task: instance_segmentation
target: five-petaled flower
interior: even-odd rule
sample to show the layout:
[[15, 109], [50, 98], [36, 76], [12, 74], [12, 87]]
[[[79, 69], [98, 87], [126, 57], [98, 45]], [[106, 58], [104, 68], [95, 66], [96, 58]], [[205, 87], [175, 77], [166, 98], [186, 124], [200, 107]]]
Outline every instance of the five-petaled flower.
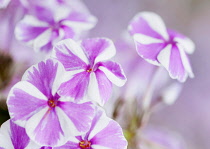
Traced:
[[97, 21], [95, 17], [90, 14], [76, 11], [68, 6], [69, 7], [62, 5], [54, 5], [50, 3], [50, 6], [46, 7], [45, 5], [45, 7], [39, 4], [33, 6], [33, 15], [27, 15], [20, 21], [16, 27], [15, 32], [16, 38], [21, 41], [25, 42], [32, 45], [34, 49], [34, 50], [47, 52], [51, 51], [54, 44], [59, 41], [66, 38], [72, 38], [76, 39], [80, 37], [81, 33], [82, 33], [89, 30], [94, 27]]
[[106, 38], [93, 38], [91, 39], [87, 39], [77, 43], [71, 39], [67, 39], [60, 42], [55, 46], [52, 53], [52, 57], [60, 61], [64, 66], [67, 72], [64, 78], [64, 80], [59, 89], [59, 94], [66, 96], [69, 96], [75, 99], [76, 102], [78, 102], [85, 98], [85, 97], [102, 105], [108, 100], [111, 94], [112, 90], [112, 83], [118, 86], [122, 86], [126, 83], [126, 78], [122, 69], [118, 63], [108, 60], [116, 54], [116, 50], [112, 41]]
[[68, 98], [60, 96], [57, 92], [58, 87], [60, 86], [62, 75], [65, 71], [64, 67], [58, 62], [54, 60], [48, 59], [37, 64], [28, 69], [24, 75], [23, 80], [15, 85], [11, 90], [9, 94], [7, 103], [10, 115], [12, 120], [20, 126], [25, 127], [27, 135], [36, 143], [45, 146], [60, 146], [66, 143], [69, 137], [73, 135], [79, 135], [87, 131], [90, 127], [94, 113], [94, 107], [90, 102], [79, 104], [74, 103], [70, 102]]
[[118, 123], [111, 119], [107, 117], [104, 111], [100, 108], [96, 108], [96, 112], [90, 129], [87, 133], [81, 136], [71, 137], [69, 141], [63, 146], [59, 147], [61, 148], [82, 149], [126, 149], [127, 147], [127, 142], [124, 136], [123, 135], [122, 129]]
[[161, 18], [157, 14], [150, 12], [143, 12], [136, 15], [131, 22], [129, 26], [129, 30], [134, 39], [136, 46], [138, 54], [150, 63], [164, 66], [168, 70], [169, 74], [173, 79], [177, 79], [182, 82], [184, 82], [188, 76], [193, 77], [194, 76], [191, 68], [187, 54], [193, 53], [195, 47], [192, 41], [188, 38], [172, 30], [166, 29], [165, 25]]

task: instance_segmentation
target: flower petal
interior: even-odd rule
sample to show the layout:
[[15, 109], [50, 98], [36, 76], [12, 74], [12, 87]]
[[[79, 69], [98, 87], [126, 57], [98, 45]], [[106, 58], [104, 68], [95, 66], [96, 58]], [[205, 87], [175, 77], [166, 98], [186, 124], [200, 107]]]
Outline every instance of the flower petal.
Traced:
[[33, 41], [41, 34], [46, 31], [48, 27], [46, 26], [49, 26], [45, 23], [38, 20], [33, 16], [29, 15], [26, 15], [17, 25], [15, 29], [15, 34], [17, 39], [24, 42], [28, 42]]
[[13, 122], [11, 121], [10, 121], [11, 137], [12, 142], [14, 146], [14, 148], [24, 148], [28, 145], [29, 141], [29, 138], [26, 133], [24, 128], [19, 126]]
[[31, 149], [31, 148], [35, 149], [39, 149], [40, 147], [40, 146], [31, 141], [26, 133], [25, 128], [19, 126], [15, 124], [12, 120], [9, 120], [2, 124], [0, 131], [0, 141], [1, 139], [0, 145], [0, 149]]
[[75, 33], [79, 34], [83, 31], [89, 30], [93, 28], [97, 22], [97, 19], [93, 16], [87, 14], [83, 14], [78, 12], [71, 12], [69, 16], [67, 18], [66, 17], [62, 23], [63, 25], [67, 26], [73, 30], [74, 30]]
[[54, 21], [53, 15], [54, 15], [52, 10], [48, 7], [48, 8], [45, 6], [41, 6], [41, 4], [35, 2], [34, 6], [32, 6], [32, 10], [33, 8], [32, 12], [34, 16], [36, 16], [37, 19], [41, 21], [45, 22], [49, 24], [52, 24]]
[[51, 57], [56, 59], [60, 61], [64, 66], [66, 69], [67, 70], [73, 70], [77, 69], [86, 68], [87, 64], [88, 64], [88, 60], [84, 53], [82, 49], [76, 42], [71, 39], [65, 39], [56, 44], [53, 50]]
[[108, 62], [101, 62], [99, 65], [99, 69], [104, 72], [108, 79], [114, 84], [118, 86], [123, 86], [127, 80], [121, 67], [119, 64], [111, 61], [106, 61]]
[[96, 73], [91, 73], [89, 86], [88, 87], [88, 99], [92, 99], [90, 100], [95, 101], [98, 103], [102, 106], [107, 102], [111, 95], [112, 91], [112, 84], [106, 76], [101, 70], [97, 70], [97, 71], [94, 72]]
[[22, 82], [17, 83], [11, 90], [8, 96], [8, 98], [7, 103], [10, 115], [12, 119], [13, 120], [19, 125], [23, 127], [25, 126], [25, 122], [32, 116], [37, 112], [47, 105], [47, 99], [36, 87], [29, 83], [25, 81], [20, 81]]
[[[154, 38], [148, 38], [148, 36], [138, 36], [141, 34], [136, 34], [135, 36], [134, 34], [135, 45], [136, 43], [137, 52], [139, 55], [150, 63], [154, 64], [155, 65], [160, 65], [157, 59], [157, 57], [160, 52], [166, 45], [165, 43], [162, 43], [158, 41], [154, 40]], [[146, 39], [147, 37], [148, 39], [148, 40]]]
[[[61, 124], [63, 128], [66, 132], [64, 133], [68, 132], [69, 136], [75, 136], [83, 134], [89, 130], [94, 114], [95, 111], [94, 110], [93, 105], [89, 102], [84, 103], [82, 104], [78, 104], [71, 102], [61, 102], [59, 105], [59, 106], [65, 114], [68, 117], [69, 121], [68, 123], [63, 123], [61, 122]], [[62, 121], [63, 118], [61, 116], [59, 117], [60, 121]]]
[[62, 28], [62, 29], [65, 33], [65, 35], [64, 39], [71, 38], [73, 38], [75, 35], [75, 33], [73, 29], [67, 26], [63, 25]]
[[[51, 49], [42, 48], [44, 47], [50, 43], [51, 43], [52, 39], [52, 29], [49, 28], [46, 30], [41, 34], [34, 40], [34, 49], [35, 51], [39, 51], [44, 49], [46, 53], [47, 52], [53, 50]], [[50, 45], [49, 47], [51, 47]]]
[[69, 142], [71, 141], [68, 142], [64, 145], [59, 147], [55, 147], [52, 149], [81, 149], [81, 146], [80, 148], [78, 144], [80, 143], [78, 142], [79, 143]]
[[[90, 132], [88, 139], [91, 143], [91, 147], [97, 149], [102, 149], [100, 148], [107, 149], [105, 148], [114, 149], [126, 149], [127, 147], [127, 142], [123, 135], [122, 129], [118, 123], [111, 119], [106, 116], [104, 111], [100, 109], [100, 110], [98, 109], [95, 116], [91, 127]], [[114, 140], [116, 141], [113, 141]]]
[[67, 139], [67, 138], [64, 137], [64, 130], [62, 130], [58, 117], [56, 113], [55, 109], [50, 109], [48, 106], [37, 113], [28, 120], [26, 124], [26, 131], [29, 137], [35, 142], [40, 145], [45, 146], [52, 146], [52, 147], [56, 146], [60, 146], [66, 143]]
[[131, 34], [132, 35], [137, 34], [135, 33], [146, 35], [154, 38], [161, 39], [165, 39], [165, 40], [169, 39], [169, 38], [165, 25], [160, 16], [152, 12], [143, 12], [139, 13], [134, 17], [129, 26], [129, 28], [128, 28]]
[[11, 133], [10, 120], [8, 120], [2, 124], [0, 130], [0, 141], [1, 139], [0, 145], [0, 149], [12, 149], [14, 148], [13, 143], [11, 139]]
[[87, 91], [87, 89], [89, 82], [90, 77], [90, 73], [86, 72], [85, 73], [84, 71], [74, 75], [71, 79], [61, 84], [61, 85], [58, 92], [59, 94], [65, 96], [69, 96], [75, 99], [75, 101], [79, 102], [85, 95]]
[[180, 49], [176, 46], [178, 45], [173, 45], [173, 46], [169, 44], [164, 50], [162, 50], [158, 56], [158, 59], [161, 64], [168, 70], [169, 74], [173, 79], [177, 79], [181, 82], [184, 82], [186, 79], [188, 75], [183, 64], [181, 55], [180, 54]]
[[31, 83], [32, 84], [44, 94], [48, 98], [55, 94], [62, 81], [62, 77], [65, 72], [65, 70], [62, 64], [56, 60], [48, 59], [48, 60], [40, 62], [37, 64], [31, 67], [27, 70], [23, 76], [22, 80], [25, 80]]
[[189, 59], [187, 55], [184, 50], [184, 49], [181, 44], [177, 44], [177, 46], [179, 49], [182, 61], [183, 64], [185, 69], [189, 76], [189, 77], [193, 78], [194, 76], [194, 74], [191, 67]]
[[90, 63], [90, 65], [96, 64], [98, 62], [107, 60], [111, 58], [116, 54], [116, 50], [114, 45], [112, 41], [110, 39], [106, 38], [92, 38], [90, 39], [82, 40], [81, 45], [83, 48], [84, 52], [86, 55]]
[[67, 16], [69, 17], [67, 17], [63, 20], [69, 21], [82, 23], [86, 24], [91, 23], [93, 24], [93, 28], [97, 20], [94, 16], [91, 15], [86, 13], [82, 13], [77, 11], [73, 11]]

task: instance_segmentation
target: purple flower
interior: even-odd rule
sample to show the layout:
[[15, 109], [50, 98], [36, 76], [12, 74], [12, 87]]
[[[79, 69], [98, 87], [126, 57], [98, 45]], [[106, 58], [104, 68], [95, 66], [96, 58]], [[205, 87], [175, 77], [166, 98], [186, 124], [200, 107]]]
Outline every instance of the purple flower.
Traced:
[[34, 143], [34, 142], [30, 140], [26, 133], [24, 128], [19, 126], [10, 120], [9, 120], [2, 124], [0, 131], [0, 149], [29, 149], [34, 148], [32, 149], [37, 149], [40, 147]]
[[121, 128], [119, 124], [113, 120], [107, 117], [104, 111], [103, 110], [98, 108], [97, 110], [90, 129], [86, 134], [81, 136], [73, 137], [63, 146], [54, 149], [61, 149], [59, 148], [66, 149], [70, 149], [68, 148], [75, 149], [126, 149], [127, 147], [127, 142], [124, 136]]
[[55, 46], [52, 55], [52, 57], [60, 61], [64, 66], [67, 71], [64, 81], [59, 90], [60, 95], [70, 96], [76, 100], [74, 101], [79, 101], [85, 97], [91, 100], [95, 101], [101, 105], [103, 105], [109, 98], [111, 94], [112, 90], [112, 83], [118, 86], [122, 86], [125, 84], [126, 80], [124, 73], [119, 64], [112, 61], [107, 61], [115, 55], [116, 51], [112, 41], [108, 39], [104, 38], [93, 38], [91, 39], [87, 39], [77, 43], [71, 39], [67, 39], [60, 42]]
[[194, 45], [192, 41], [188, 38], [174, 31], [167, 29], [166, 28], [163, 21], [157, 14], [150, 12], [143, 12], [138, 14], [137, 14], [131, 22], [129, 26], [129, 30], [134, 39], [136, 46], [138, 54], [146, 60], [151, 63], [157, 65], [161, 65], [165, 67], [168, 71], [170, 76], [174, 79], [178, 79], [179, 81], [184, 82], [188, 76], [193, 77], [194, 76], [191, 68], [187, 54], [193, 53], [194, 49]]
[[49, 59], [44, 62], [43, 61], [33, 66], [27, 70], [23, 77], [23, 81], [16, 84], [11, 90], [9, 94], [7, 103], [10, 115], [13, 121], [19, 125], [25, 127], [27, 135], [34, 141], [40, 145], [47, 146], [59, 146], [65, 144], [68, 139], [70, 135], [79, 135], [87, 131], [90, 127], [91, 121], [94, 114], [94, 110], [91, 103], [77, 104], [69, 101], [69, 99], [61, 96], [57, 93], [57, 90], [60, 85], [62, 75], [65, 71], [62, 65], [59, 63], [50, 59]]
[[49, 6], [47, 6], [41, 3], [36, 4], [32, 4], [32, 12], [30, 12], [34, 15], [27, 15], [20, 21], [16, 27], [15, 34], [17, 39], [32, 45], [35, 50], [48, 52], [51, 51], [53, 45], [57, 42], [63, 39], [68, 38], [72, 38], [76, 39], [80, 37], [81, 33], [82, 33], [89, 30], [95, 26], [96, 22], [96, 18], [88, 13], [84, 13], [76, 11], [70, 7], [69, 7], [48, 2]]

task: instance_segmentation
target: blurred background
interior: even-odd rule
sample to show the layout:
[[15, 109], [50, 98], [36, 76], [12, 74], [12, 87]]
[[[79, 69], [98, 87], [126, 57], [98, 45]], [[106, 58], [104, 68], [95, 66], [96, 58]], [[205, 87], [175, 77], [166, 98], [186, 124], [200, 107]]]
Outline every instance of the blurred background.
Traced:
[[210, 0], [104, 0], [106, 1], [93, 0], [83, 1], [87, 6], [92, 14], [98, 18], [98, 23], [94, 29], [90, 32], [92, 37], [108, 37], [115, 40], [119, 39], [123, 31], [127, 29], [128, 24], [135, 14], [141, 11], [153, 11], [160, 15], [163, 19], [167, 27], [178, 31], [190, 37], [196, 43], [196, 50], [194, 54], [190, 56], [191, 62], [195, 76], [195, 79], [189, 79], [184, 84], [184, 86], [180, 96], [176, 103], [171, 106], [166, 107], [157, 112], [152, 117], [151, 124], [166, 128], [181, 134], [186, 142], [190, 145], [189, 149], [209, 149], [210, 145], [210, 92], [210, 76], [209, 78], [210, 70]]

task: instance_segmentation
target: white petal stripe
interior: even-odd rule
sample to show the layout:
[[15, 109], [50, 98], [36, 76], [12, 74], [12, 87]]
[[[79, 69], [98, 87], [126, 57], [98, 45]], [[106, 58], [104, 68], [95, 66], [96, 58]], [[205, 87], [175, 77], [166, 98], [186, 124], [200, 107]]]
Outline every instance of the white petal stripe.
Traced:
[[159, 43], [164, 43], [164, 41], [159, 39], [158, 39], [148, 36], [141, 34], [134, 34], [133, 39], [134, 37], [135, 42], [138, 42], [142, 44], [146, 44]]
[[99, 69], [104, 72], [108, 79], [114, 84], [120, 87], [124, 85], [126, 83], [126, 79], [122, 80], [124, 79], [121, 79], [113, 74], [112, 72], [105, 67], [101, 66], [97, 69]]
[[158, 15], [152, 12], [142, 12], [138, 14], [134, 17], [137, 18], [141, 17], [146, 20], [150, 27], [155, 31], [160, 34], [163, 38], [167, 40], [169, 39], [169, 35], [168, 34], [164, 23], [161, 17]]

